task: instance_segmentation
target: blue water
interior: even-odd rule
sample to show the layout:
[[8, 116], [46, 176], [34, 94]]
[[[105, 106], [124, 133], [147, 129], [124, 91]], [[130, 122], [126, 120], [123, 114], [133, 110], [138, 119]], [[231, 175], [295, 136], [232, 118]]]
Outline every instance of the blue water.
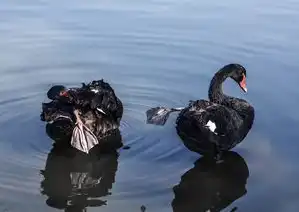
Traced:
[[[196, 198], [196, 193], [204, 186], [214, 192], [208, 185], [227, 185], [222, 175], [212, 174], [195, 167], [195, 175], [182, 193], [187, 193], [180, 203], [183, 209], [174, 208], [172, 202], [178, 198], [173, 190], [176, 185], [185, 185], [186, 173], [200, 157], [185, 148], [176, 134], [174, 127], [176, 114], [172, 114], [164, 128], [145, 124], [145, 110], [158, 105], [177, 107], [185, 106], [189, 100], [206, 98], [210, 79], [219, 68], [228, 63], [236, 62], [246, 66], [248, 94], [242, 93], [236, 84], [229, 79], [223, 87], [227, 94], [246, 99], [253, 105], [256, 111], [255, 124], [245, 140], [234, 149], [244, 160], [248, 167], [249, 176], [246, 180], [246, 193], [229, 204], [223, 211], [229, 211], [236, 206], [240, 212], [260, 211], [291, 212], [299, 210], [299, 186], [297, 182], [299, 151], [298, 137], [299, 117], [297, 110], [299, 91], [297, 87], [299, 76], [298, 54], [299, 48], [298, 37], [299, 1], [257, 0], [244, 2], [234, 0], [218, 1], [173, 0], [151, 1], [136, 0], [128, 1], [117, 0], [109, 1], [57, 1], [15, 0], [0, 2], [0, 161], [0, 211], [58, 211], [46, 204], [48, 196], [41, 194], [41, 182], [45, 179], [39, 172], [44, 169], [53, 142], [46, 136], [44, 123], [39, 120], [41, 102], [46, 101], [45, 93], [51, 85], [60, 83], [70, 86], [78, 86], [83, 82], [103, 78], [111, 84], [124, 104], [125, 110], [120, 129], [124, 145], [130, 146], [130, 150], [121, 150], [118, 158], [112, 158], [106, 167], [115, 166], [115, 179], [107, 193], [100, 198], [107, 201], [105, 206], [86, 207], [88, 212], [95, 211], [141, 211], [141, 206], [146, 206], [146, 212], [208, 211], [209, 206], [203, 210], [202, 206], [209, 197], [209, 192], [202, 198]], [[67, 186], [58, 176], [56, 183], [57, 187]], [[75, 161], [61, 162], [62, 169]]]

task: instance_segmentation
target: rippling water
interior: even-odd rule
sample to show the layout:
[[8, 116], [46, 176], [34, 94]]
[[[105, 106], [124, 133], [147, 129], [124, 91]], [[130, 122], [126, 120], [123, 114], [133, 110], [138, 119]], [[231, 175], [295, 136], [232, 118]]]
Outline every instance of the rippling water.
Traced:
[[[63, 209], [65, 204], [61, 199], [72, 194], [76, 207], [70, 207], [64, 211], [81, 211], [86, 206], [87, 211], [142, 211], [144, 205], [146, 212], [159, 211], [173, 211], [178, 212], [203, 211], [226, 208], [223, 211], [275, 211], [293, 212], [299, 209], [299, 186], [296, 182], [299, 172], [297, 163], [299, 150], [298, 137], [299, 115], [296, 111], [299, 92], [296, 86], [299, 76], [298, 54], [299, 46], [298, 39], [299, 2], [294, 0], [219, 1], [171, 0], [153, 1], [123, 1], [119, 0], [107, 1], [27, 1], [15, 0], [0, 3], [0, 159], [0, 211], [56, 211], [54, 206]], [[110, 156], [100, 162], [89, 164], [81, 160], [71, 160], [51, 153], [51, 140], [46, 136], [44, 123], [39, 120], [41, 102], [45, 100], [45, 92], [53, 83], [62, 83], [69, 86], [75, 86], [82, 82], [103, 78], [112, 84], [124, 104], [125, 110], [121, 126], [121, 133], [124, 144], [130, 146], [129, 150], [120, 149], [119, 156]], [[243, 143], [235, 148], [231, 160], [222, 166], [209, 165], [198, 155], [187, 150], [180, 141], [174, 130], [175, 113], [171, 117], [164, 128], [145, 124], [145, 110], [157, 105], [174, 106], [185, 106], [190, 99], [206, 98], [209, 82], [215, 71], [225, 64], [238, 61], [248, 69], [248, 95], [243, 95], [232, 81], [225, 83], [225, 92], [249, 100], [256, 109], [255, 125]], [[94, 191], [88, 190], [84, 198], [76, 196], [76, 192], [71, 189], [80, 179], [90, 180], [95, 171], [100, 182]], [[86, 200], [94, 195], [98, 200]], [[53, 203], [55, 197], [62, 201]]]

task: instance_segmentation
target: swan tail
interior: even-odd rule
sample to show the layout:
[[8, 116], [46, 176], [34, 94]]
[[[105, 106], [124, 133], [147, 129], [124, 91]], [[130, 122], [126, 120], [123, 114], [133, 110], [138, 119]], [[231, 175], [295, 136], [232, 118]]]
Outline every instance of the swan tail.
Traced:
[[156, 108], [152, 108], [146, 111], [147, 120], [147, 124], [161, 125], [165, 125], [166, 122], [169, 117], [170, 113], [183, 110], [185, 108], [174, 108], [158, 107], [154, 107]]

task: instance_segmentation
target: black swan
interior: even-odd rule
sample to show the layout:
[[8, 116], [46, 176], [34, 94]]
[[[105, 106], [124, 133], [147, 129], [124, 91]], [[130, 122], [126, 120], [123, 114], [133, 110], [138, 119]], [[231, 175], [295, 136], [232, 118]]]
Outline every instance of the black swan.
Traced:
[[204, 100], [190, 101], [189, 105], [185, 108], [172, 108], [158, 107], [149, 109], [146, 113], [147, 115], [147, 123], [159, 125], [164, 125], [171, 112], [180, 111], [179, 115], [176, 122], [176, 126], [177, 132], [183, 141], [184, 145], [190, 150], [203, 155], [210, 155], [219, 160], [223, 151], [227, 151], [233, 148], [245, 138], [252, 126], [254, 119], [254, 108], [245, 100], [225, 95], [222, 90], [222, 83], [229, 77], [233, 79], [241, 88], [245, 92], [247, 92], [246, 83], [246, 69], [242, 66], [238, 64], [228, 64], [222, 68], [216, 73], [211, 81], [208, 94], [210, 101]]
[[68, 89], [61, 85], [54, 85], [47, 93], [47, 97], [52, 100], [51, 102], [42, 104], [41, 120], [47, 122], [47, 131], [56, 131], [56, 134], [59, 134], [58, 139], [52, 139], [58, 143], [62, 140], [67, 145], [69, 144], [81, 151], [88, 153], [94, 146], [98, 144], [100, 140], [111, 132], [119, 128], [121, 119], [123, 114], [123, 106], [121, 100], [116, 96], [114, 91], [110, 85], [102, 80], [93, 81], [87, 85], [83, 83], [81, 88], [72, 88]]
[[[173, 212], [187, 212], [191, 211], [202, 212], [218, 212], [223, 210], [233, 203], [235, 201], [243, 196], [247, 194], [246, 186], [249, 175], [248, 167], [245, 161], [237, 152], [228, 151], [223, 153], [222, 162], [219, 163], [209, 157], [202, 157], [196, 161], [194, 167], [189, 170], [182, 176], [179, 184], [173, 187], [174, 197], [172, 204]], [[230, 211], [235, 211], [238, 209], [234, 206]]]

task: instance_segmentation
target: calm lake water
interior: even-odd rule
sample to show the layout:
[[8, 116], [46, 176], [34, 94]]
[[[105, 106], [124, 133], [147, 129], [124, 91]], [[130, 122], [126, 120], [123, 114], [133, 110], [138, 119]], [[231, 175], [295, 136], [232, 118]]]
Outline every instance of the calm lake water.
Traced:
[[[96, 211], [111, 212], [117, 211], [140, 212], [143, 205], [147, 212], [172, 212], [213, 211], [217, 209], [229, 212], [234, 208], [242, 212], [262, 211], [289, 212], [299, 211], [299, 192], [298, 175], [299, 145], [298, 140], [299, 116], [297, 112], [298, 96], [299, 65], [298, 61], [299, 45], [298, 39], [299, 1], [292, 0], [214, 1], [179, 0], [85, 1], [29, 1], [13, 0], [0, 2], [0, 161], [0, 211], [26, 212], [39, 211], [57, 211], [56, 207], [66, 211], [82, 211], [85, 205], [88, 212]], [[68, 86], [78, 86], [82, 83], [101, 78], [108, 80], [124, 103], [125, 109], [120, 129], [123, 143], [132, 147], [128, 150], [120, 149], [118, 157], [112, 155], [91, 166], [81, 160], [76, 161], [50, 154], [52, 142], [45, 132], [45, 124], [39, 120], [41, 102], [46, 101], [45, 93], [52, 84], [62, 83]], [[184, 106], [191, 100], [206, 98], [210, 79], [219, 68], [232, 61], [246, 66], [248, 75], [248, 94], [242, 93], [235, 83], [228, 79], [224, 87], [225, 93], [247, 99], [256, 109], [255, 124], [246, 139], [234, 149], [230, 163], [216, 169], [213, 165], [207, 165], [201, 157], [185, 148], [176, 134], [174, 125], [177, 114], [172, 114], [166, 125], [162, 127], [145, 124], [145, 110], [158, 105], [175, 107]], [[84, 197], [74, 197], [73, 207], [66, 208], [62, 197], [75, 196], [70, 176], [89, 173], [91, 168], [101, 173], [100, 186], [92, 191], [87, 191]]]

